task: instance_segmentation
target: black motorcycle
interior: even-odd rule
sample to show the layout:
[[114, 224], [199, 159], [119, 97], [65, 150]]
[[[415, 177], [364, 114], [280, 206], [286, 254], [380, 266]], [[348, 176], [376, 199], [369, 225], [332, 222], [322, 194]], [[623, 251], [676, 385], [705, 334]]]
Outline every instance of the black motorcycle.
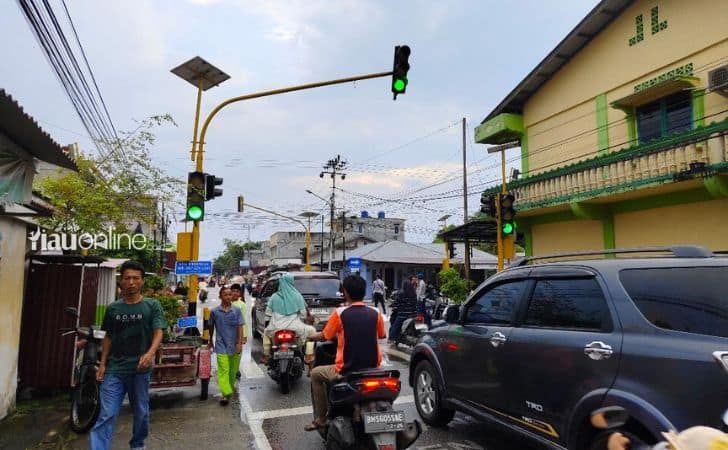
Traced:
[[[395, 348], [400, 344], [412, 347], [416, 344], [420, 336], [429, 329], [429, 328], [426, 322], [426, 315], [419, 311], [417, 314], [404, 320], [397, 336], [394, 340], [394, 346]], [[392, 314], [393, 319], [398, 313], [395, 309]]]
[[[61, 328], [62, 336], [74, 334], [76, 338], [75, 343], [75, 358], [71, 383], [72, 390], [71, 399], [71, 413], [70, 428], [77, 433], [85, 433], [96, 423], [100, 410], [100, 386], [96, 379], [101, 353], [101, 345], [106, 333], [97, 326], [93, 325], [88, 327]], [[76, 308], [68, 307], [64, 311], [78, 319], [79, 314]]]
[[268, 375], [279, 384], [283, 394], [287, 394], [290, 390], [291, 384], [303, 375], [303, 353], [302, 349], [298, 344], [298, 337], [295, 331], [283, 329], [275, 332], [271, 343], [272, 357], [268, 366]]
[[[394, 409], [393, 404], [401, 389], [400, 373], [396, 370], [368, 369], [346, 374], [343, 379], [329, 386], [327, 425], [318, 429], [327, 450], [398, 450], [408, 448], [420, 436], [421, 428], [419, 421], [405, 422], [405, 413]], [[315, 366], [334, 364], [336, 343], [331, 341], [317, 344]], [[314, 418], [320, 415], [314, 410]]]

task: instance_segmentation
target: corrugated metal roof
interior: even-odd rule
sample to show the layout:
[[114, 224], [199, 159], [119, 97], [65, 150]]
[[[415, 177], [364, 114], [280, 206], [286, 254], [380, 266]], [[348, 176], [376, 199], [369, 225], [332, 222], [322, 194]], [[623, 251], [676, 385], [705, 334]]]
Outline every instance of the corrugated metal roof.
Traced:
[[0, 132], [6, 134], [9, 138], [38, 159], [67, 169], [78, 170], [75, 163], [62, 151], [61, 146], [57, 143], [45, 132], [41, 128], [31, 116], [25, 113], [22, 107], [4, 90], [0, 88]]
[[[367, 262], [438, 265], [442, 263], [444, 256], [444, 244], [416, 243], [410, 243], [394, 240], [390, 240], [366, 245], [346, 252], [346, 258], [358, 257]], [[473, 248], [473, 257], [471, 257], [471, 267], [485, 268], [497, 264], [497, 257]], [[464, 244], [456, 244], [456, 252], [460, 255], [464, 255]], [[333, 259], [335, 261], [341, 261], [343, 255], [339, 248], [335, 253]], [[450, 260], [454, 264], [463, 264], [463, 259], [459, 257]], [[328, 254], [325, 254], [324, 261], [328, 263]]]
[[485, 122], [502, 113], [510, 113], [521, 114], [525, 104], [541, 87], [545, 83], [564, 66], [601, 31], [609, 25], [634, 0], [603, 0], [543, 59], [501, 102], [481, 123]]

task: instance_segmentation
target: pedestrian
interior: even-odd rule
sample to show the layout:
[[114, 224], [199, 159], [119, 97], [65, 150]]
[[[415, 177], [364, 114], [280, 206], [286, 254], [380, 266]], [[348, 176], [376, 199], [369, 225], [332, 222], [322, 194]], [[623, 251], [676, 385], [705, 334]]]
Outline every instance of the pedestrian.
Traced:
[[188, 290], [184, 285], [182, 281], [179, 281], [175, 290], [174, 291], [174, 295], [178, 295], [182, 296], [185, 301], [187, 300]]
[[[233, 393], [243, 345], [243, 327], [245, 323], [240, 309], [232, 305], [232, 290], [228, 287], [221, 287], [219, 294], [222, 303], [212, 310], [210, 321], [210, 348], [216, 353], [217, 365], [217, 377], [222, 396], [219, 405], [226, 406]], [[213, 335], [216, 335], [213, 346]]]
[[396, 307], [396, 313], [393, 313], [390, 319], [389, 342], [391, 344], [395, 342], [400, 333], [402, 325], [405, 320], [415, 315], [417, 310], [417, 301], [415, 288], [411, 278], [410, 281], [405, 281], [403, 284], [403, 288], [392, 308], [394, 311]]
[[[231, 284], [230, 288], [232, 293], [232, 305], [240, 310], [242, 314], [244, 320], [247, 324], [247, 307], [245, 301], [245, 293], [242, 289], [240, 284]], [[242, 340], [244, 346], [247, 342], [247, 325], [243, 325], [243, 335]], [[235, 370], [236, 370], [236, 378], [239, 379], [241, 378], [241, 373], [238, 366]]]
[[417, 300], [420, 301], [424, 300], [427, 290], [427, 286], [424, 280], [424, 275], [421, 271], [420, 273], [418, 273], [416, 278], [414, 278], [414, 283], [416, 284], [416, 288]]
[[386, 286], [382, 279], [380, 274], [377, 274], [375, 281], [373, 283], [373, 295], [374, 305], [376, 309], [381, 302], [382, 308], [382, 312], [386, 317], [386, 309], [385, 300]]
[[128, 395], [134, 418], [133, 422], [132, 437], [129, 443], [131, 449], [145, 449], [144, 442], [148, 435], [149, 425], [149, 388], [155, 353], [161, 344], [163, 332], [167, 325], [162, 307], [156, 299], [142, 297], [141, 290], [144, 283], [145, 269], [139, 262], [127, 261], [122, 264], [120, 285], [122, 298], [108, 305], [101, 328], [106, 332], [103, 342], [100, 362], [96, 377], [100, 384], [100, 414], [90, 434], [91, 450], [107, 450], [111, 448], [115, 422], [125, 395]]
[[311, 371], [311, 390], [314, 409], [314, 420], [303, 428], [307, 431], [312, 431], [325, 426], [328, 406], [327, 385], [340, 379], [347, 374], [365, 369], [378, 368], [383, 357], [377, 340], [385, 337], [384, 319], [376, 308], [366, 306], [363, 301], [366, 289], [365, 279], [355, 275], [349, 275], [343, 281], [343, 293], [346, 304], [336, 309], [331, 315], [324, 330], [309, 336], [309, 340], [317, 341], [337, 339], [337, 351], [334, 365], [318, 366]]
[[198, 297], [200, 302], [203, 303], [207, 300], [208, 292], [208, 284], [205, 279], [206, 278], [201, 278], [198, 282], [198, 292], [199, 290]]

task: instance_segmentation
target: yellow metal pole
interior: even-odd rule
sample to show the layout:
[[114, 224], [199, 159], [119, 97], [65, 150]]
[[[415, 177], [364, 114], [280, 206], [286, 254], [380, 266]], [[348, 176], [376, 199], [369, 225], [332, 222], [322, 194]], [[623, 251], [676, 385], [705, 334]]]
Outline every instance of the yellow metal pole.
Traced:
[[[503, 237], [502, 232], [501, 209], [501, 199], [499, 195], [496, 200], [497, 216], [497, 235], [498, 257], [498, 272], [503, 271], [504, 269], [504, 258]], [[506, 174], [505, 151], [501, 150], [502, 187], [501, 191], [502, 195], [506, 193]]]
[[450, 265], [450, 258], [448, 244], [447, 242], [444, 242], [444, 247], [445, 249], [443, 262], [442, 267], [444, 269], [449, 269]]
[[308, 227], [306, 230], [305, 248], [306, 262], [304, 269], [305, 272], [311, 272], [312, 268], [310, 262], [310, 247], [311, 243], [310, 222], [310, 217]]
[[[191, 160], [195, 162], [195, 154], [197, 141], [197, 137], [199, 121], [201, 102], [202, 91], [203, 77], [200, 77], [198, 83], [198, 89], [196, 105], [196, 109], [194, 123], [192, 144], [191, 153]], [[201, 159], [196, 170], [201, 171], [202, 169], [202, 164]]]
[[[203, 79], [204, 78], [200, 77], [198, 83], [198, 90], [194, 122], [192, 148], [191, 155], [193, 161], [195, 158], [195, 151], [197, 144], [197, 135], [199, 122]], [[198, 279], [197, 275], [191, 275], [188, 292], [189, 310], [189, 314], [196, 314], [196, 309], [198, 285]], [[199, 221], [194, 221], [193, 223], [190, 261], [197, 261], [199, 257], [200, 229], [200, 225]], [[201, 149], [197, 152], [196, 159], [196, 171], [202, 172], [203, 168], [203, 161]]]
[[207, 129], [211, 121], [214, 117], [221, 109], [230, 104], [251, 99], [291, 92], [338, 84], [341, 84], [361, 80], [390, 76], [393, 72], [382, 72], [319, 82], [266, 91], [251, 94], [232, 98], [224, 101], [218, 105], [210, 112], [202, 126], [197, 153], [198, 165], [198, 170], [202, 171], [202, 163], [201, 163]]

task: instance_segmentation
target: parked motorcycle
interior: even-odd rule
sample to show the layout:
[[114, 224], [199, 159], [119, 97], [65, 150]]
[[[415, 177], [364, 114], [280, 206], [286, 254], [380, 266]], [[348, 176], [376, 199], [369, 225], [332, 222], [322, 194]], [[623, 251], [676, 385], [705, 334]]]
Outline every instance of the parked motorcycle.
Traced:
[[[346, 374], [343, 379], [329, 386], [328, 424], [318, 429], [327, 450], [347, 450], [382, 449], [395, 450], [406, 449], [414, 443], [421, 433], [420, 421], [405, 422], [405, 412], [394, 409], [393, 404], [401, 389], [400, 373], [396, 370], [367, 369]], [[316, 345], [316, 366], [333, 364], [336, 351], [336, 342], [329, 341]], [[314, 410], [314, 417], [319, 417], [318, 412]]]
[[284, 395], [288, 393], [293, 382], [302, 376], [304, 367], [303, 360], [303, 350], [298, 342], [298, 337], [295, 331], [284, 329], [276, 331], [273, 335], [271, 342], [272, 357], [268, 367], [268, 375], [280, 385], [281, 391]]
[[[670, 431], [662, 435], [671, 442], [662, 441], [653, 446], [647, 444], [639, 437], [623, 429], [630, 417], [628, 412], [620, 406], [609, 406], [595, 410], [591, 415], [591, 423], [595, 428], [603, 430], [590, 445], [590, 450], [628, 450], [667, 450], [682, 447], [675, 447], [680, 440], [680, 434]], [[728, 430], [728, 409], [722, 414], [723, 431]], [[696, 427], [687, 432], [702, 428], [712, 435], [720, 435], [720, 431], [704, 427]], [[628, 444], [615, 433], [619, 433], [630, 440]], [[719, 445], [714, 448], [723, 448]]]
[[[85, 433], [93, 426], [97, 419], [100, 411], [99, 384], [96, 380], [96, 375], [99, 365], [99, 361], [101, 354], [101, 345], [106, 333], [97, 326], [85, 327], [61, 328], [61, 335], [65, 336], [73, 334], [76, 336], [75, 345], [76, 350], [71, 382], [72, 391], [71, 400], [70, 428], [77, 433]], [[66, 307], [65, 312], [76, 318], [80, 317], [77, 309], [73, 307]]]

